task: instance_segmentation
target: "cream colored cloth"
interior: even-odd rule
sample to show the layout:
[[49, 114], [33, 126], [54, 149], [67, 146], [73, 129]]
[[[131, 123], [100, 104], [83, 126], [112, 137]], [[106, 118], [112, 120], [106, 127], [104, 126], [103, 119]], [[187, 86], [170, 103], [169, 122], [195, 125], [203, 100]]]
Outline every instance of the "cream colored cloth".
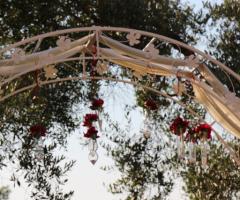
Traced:
[[[130, 47], [112, 39], [101, 35], [99, 38], [100, 45], [99, 50], [99, 55], [98, 59], [108, 60], [114, 63], [128, 68], [141, 75], [151, 74], [165, 76], [179, 76], [192, 81], [195, 94], [195, 99], [204, 106], [209, 113], [213, 116], [216, 121], [220, 124], [228, 131], [236, 137], [240, 138], [240, 114], [239, 110], [240, 104], [240, 100], [232, 95], [226, 88], [214, 75], [207, 67], [206, 65], [200, 63], [196, 66], [184, 59], [177, 59], [160, 55], [156, 55], [152, 57], [149, 57], [149, 53]], [[43, 67], [47, 65], [62, 62], [66, 59], [70, 58], [82, 52], [87, 53], [91, 51], [89, 48], [89, 41], [96, 36], [92, 34], [78, 40], [71, 42], [68, 48], [64, 50], [58, 47], [29, 55], [23, 56], [17, 64], [13, 59], [0, 60], [0, 75], [6, 77], [3, 83], [9, 82], [15, 78], [27, 73]], [[196, 67], [198, 67], [208, 84], [197, 79], [197, 77], [193, 77], [191, 70]]]
[[239, 108], [234, 109], [236, 110], [231, 109], [229, 104], [226, 103], [226, 98], [223, 96], [219, 96], [219, 98], [216, 97], [202, 88], [197, 86], [193, 84], [194, 91], [196, 98], [197, 101], [202, 104], [205, 108], [217, 122], [229, 132], [233, 134], [235, 136], [239, 138], [240, 138], [240, 119], [239, 114], [238, 112]]

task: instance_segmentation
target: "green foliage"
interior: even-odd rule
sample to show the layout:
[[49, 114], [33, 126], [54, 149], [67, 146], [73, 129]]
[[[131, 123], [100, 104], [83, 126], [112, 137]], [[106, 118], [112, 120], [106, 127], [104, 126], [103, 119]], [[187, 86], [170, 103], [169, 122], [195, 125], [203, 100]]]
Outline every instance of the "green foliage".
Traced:
[[[223, 200], [236, 199], [236, 200], [240, 198], [239, 194], [240, 188], [239, 181], [240, 183], [240, 170], [237, 166], [233, 161], [228, 153], [226, 153], [224, 147], [221, 145], [212, 144], [208, 162], [208, 166], [206, 170], [201, 167], [201, 163], [196, 164], [191, 166], [191, 165], [184, 169], [181, 173], [182, 176], [186, 185], [185, 190], [189, 195], [190, 199], [195, 200], [212, 200], [219, 199]], [[236, 148], [234, 149], [237, 150], [240, 142], [235, 141], [231, 146]]]
[[[45, 199], [52, 199], [50, 200], [59, 199], [59, 200], [66, 199], [70, 199], [73, 194], [73, 190], [68, 193], [63, 193], [63, 190], [59, 187], [68, 181], [68, 179], [63, 177], [65, 177], [67, 172], [71, 169], [75, 162], [74, 161], [66, 162], [62, 167], [62, 163], [65, 159], [65, 157], [60, 155], [54, 156], [54, 151], [58, 145], [54, 144], [52, 145], [44, 147], [44, 154], [40, 155], [36, 152], [34, 152], [32, 148], [28, 149], [29, 148], [24, 148], [20, 153], [18, 158], [20, 167], [20, 170], [24, 170], [25, 174], [24, 173], [24, 178], [29, 187], [33, 187], [31, 198], [36, 200]], [[20, 182], [14, 174], [11, 178], [20, 186]], [[53, 185], [54, 180], [57, 183], [55, 187]]]
[[8, 187], [4, 186], [2, 187], [0, 187], [0, 200], [8, 200], [9, 198], [10, 191]]
[[[209, 9], [209, 12], [211, 16], [210, 21], [210, 28], [215, 30], [209, 36], [210, 45], [209, 53], [216, 57], [217, 59], [225, 64], [234, 71], [239, 74], [240, 72], [239, 67], [240, 61], [239, 57], [240, 49], [239, 42], [240, 44], [240, 2], [233, 0], [226, 0], [219, 5], [210, 3], [210, 2], [205, 4], [205, 7]], [[227, 77], [221, 70], [217, 69], [212, 66], [211, 70], [215, 71], [214, 72], [221, 81], [228, 86], [229, 89], [234, 92], [239, 96], [240, 94], [240, 87], [239, 82], [232, 77]]]
[[[64, 156], [63, 156], [58, 153], [55, 157], [54, 152], [67, 146], [67, 139], [76, 125], [72, 113], [71, 108], [74, 104], [75, 98], [82, 98], [76, 95], [75, 97], [73, 92], [69, 93], [70, 89], [66, 83], [66, 85], [46, 88], [41, 88], [34, 101], [31, 93], [29, 92], [22, 93], [15, 97], [11, 98], [0, 107], [1, 111], [1, 135], [0, 139], [1, 145], [1, 163], [0, 167], [6, 167], [9, 161], [17, 167], [17, 169], [12, 176], [11, 180], [20, 187], [22, 182], [17, 174], [20, 172], [24, 172], [24, 177], [25, 181], [32, 190], [32, 199], [70, 199], [73, 193], [74, 192], [64, 193], [60, 186], [67, 182], [66, 174], [74, 164], [74, 161], [67, 162]], [[43, 124], [47, 129], [47, 140], [51, 141], [51, 144], [44, 147], [44, 155], [41, 157], [35, 148], [35, 144], [33, 140], [30, 136], [29, 127], [36, 124]], [[57, 183], [57, 187], [53, 187], [52, 183], [53, 179]], [[54, 131], [51, 127], [55, 127]]]
[[[108, 136], [111, 144], [103, 146], [108, 150], [108, 155], [113, 158], [115, 167], [117, 168], [121, 175], [115, 182], [109, 185], [109, 189], [111, 193], [116, 194], [126, 194], [125, 200], [139, 200], [146, 199], [150, 200], [165, 199], [171, 190], [173, 185], [173, 179], [169, 168], [169, 164], [172, 158], [173, 154], [166, 153], [167, 144], [162, 141], [158, 143], [152, 139], [145, 138], [141, 136], [131, 135], [126, 136], [125, 131], [128, 132], [128, 128], [122, 132], [118, 125], [110, 125], [111, 132]], [[105, 166], [104, 170], [109, 170], [109, 168]]]
[[175, 1], [171, 0], [135, 0], [131, 1], [125, 0], [103, 0], [99, 1], [95, 0], [71, 1], [54, 0], [50, 2], [45, 0], [38, 1], [36, 0], [23, 1], [13, 0], [7, 0], [0, 3], [0, 32], [1, 38], [0, 43], [4, 44], [19, 40], [23, 38], [34, 36], [39, 34], [66, 28], [81, 27], [95, 25], [117, 26], [135, 28], [159, 33], [176, 39], [180, 39], [189, 42], [195, 40], [194, 35], [190, 35], [187, 33], [189, 29], [195, 33], [203, 30], [201, 26], [201, 13], [197, 15], [193, 13], [193, 9], [189, 6], [181, 4], [179, 0]]

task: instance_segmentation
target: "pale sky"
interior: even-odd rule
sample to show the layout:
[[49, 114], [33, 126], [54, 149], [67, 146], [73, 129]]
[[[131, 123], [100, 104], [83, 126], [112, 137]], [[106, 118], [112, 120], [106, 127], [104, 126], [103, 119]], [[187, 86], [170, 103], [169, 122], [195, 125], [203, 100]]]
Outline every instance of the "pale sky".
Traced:
[[[71, 159], [77, 160], [77, 162], [73, 169], [69, 174], [69, 181], [66, 187], [66, 190], [74, 190], [75, 192], [73, 200], [118, 200], [121, 198], [118, 196], [114, 196], [107, 191], [103, 183], [107, 184], [113, 181], [117, 177], [120, 175], [117, 172], [107, 173], [100, 169], [100, 167], [109, 164], [113, 162], [110, 158], [106, 157], [105, 153], [103, 149], [98, 149], [99, 158], [98, 162], [93, 166], [88, 160], [88, 149], [81, 147], [79, 138], [75, 136], [71, 138], [69, 149], [67, 156]], [[2, 171], [0, 174], [0, 185], [10, 185], [11, 191], [10, 200], [30, 200], [29, 195], [29, 189], [25, 186], [13, 188], [13, 185], [8, 181], [11, 173], [12, 169], [8, 168], [8, 170]], [[119, 103], [116, 99], [108, 99], [108, 105], [106, 108], [111, 114], [113, 119], [120, 119], [124, 120], [123, 106], [124, 101], [134, 102], [133, 94], [132, 96], [131, 94], [120, 100], [123, 101]], [[177, 181], [175, 188], [171, 194], [168, 200], [184, 200], [181, 181]], [[136, 131], [140, 126], [142, 119], [140, 115], [136, 113], [137, 118], [134, 130]], [[201, 0], [193, 0], [189, 2], [196, 5], [196, 9], [201, 7]], [[218, 2], [221, 0], [214, 0], [210, 2]], [[125, 92], [130, 91], [127, 88]], [[115, 90], [117, 96], [117, 92]]]

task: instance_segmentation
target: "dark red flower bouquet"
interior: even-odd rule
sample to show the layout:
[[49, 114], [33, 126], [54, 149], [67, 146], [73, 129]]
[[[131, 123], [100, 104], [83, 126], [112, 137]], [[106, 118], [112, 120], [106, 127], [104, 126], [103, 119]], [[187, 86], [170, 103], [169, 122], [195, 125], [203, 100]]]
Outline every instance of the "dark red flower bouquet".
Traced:
[[188, 127], [189, 122], [185, 120], [184, 121], [181, 117], [177, 117], [170, 126], [170, 130], [175, 134], [179, 136], [183, 134], [184, 134], [184, 133]]
[[148, 100], [144, 102], [144, 105], [147, 109], [152, 110], [157, 110], [158, 107], [155, 101], [153, 100]]
[[196, 128], [190, 128], [187, 133], [185, 139], [187, 142], [197, 143], [200, 139], [199, 134], [197, 134]]
[[98, 131], [94, 128], [96, 127], [89, 127], [87, 131], [84, 135], [84, 137], [94, 139], [99, 138], [98, 134], [97, 136]]
[[84, 118], [83, 126], [90, 127], [92, 127], [92, 124], [93, 122], [98, 120], [98, 115], [97, 114], [93, 114], [89, 113], [91, 114], [86, 114]]
[[37, 124], [30, 127], [30, 133], [31, 137], [38, 138], [47, 136], [46, 135], [46, 127], [42, 126], [44, 125]]
[[91, 114], [86, 114], [84, 118], [83, 126], [89, 127], [88, 128], [88, 129], [86, 133], [85, 132], [84, 137], [89, 138], [95, 139], [99, 137], [97, 134], [98, 132], [95, 127], [94, 127], [92, 123], [98, 120], [98, 116], [97, 114], [93, 114], [89, 113]]
[[92, 105], [89, 107], [93, 110], [98, 110], [102, 109], [102, 107], [104, 103], [103, 99], [99, 98], [100, 99], [95, 99], [92, 101]]
[[211, 127], [209, 124], [205, 123], [206, 124], [201, 124], [197, 127], [196, 128], [196, 133], [198, 133], [199, 137], [203, 139], [210, 139], [212, 138], [211, 135], [212, 128]]

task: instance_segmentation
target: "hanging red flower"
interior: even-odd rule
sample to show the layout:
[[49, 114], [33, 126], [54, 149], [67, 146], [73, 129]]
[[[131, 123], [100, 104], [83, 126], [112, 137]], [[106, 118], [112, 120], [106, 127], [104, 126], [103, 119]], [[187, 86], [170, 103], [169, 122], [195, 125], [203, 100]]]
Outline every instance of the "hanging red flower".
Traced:
[[90, 121], [84, 120], [83, 125], [83, 126], [90, 127], [92, 126], [92, 122]]
[[212, 138], [211, 135], [212, 128], [211, 127], [209, 124], [205, 123], [206, 124], [200, 124], [196, 129], [196, 133], [198, 133], [200, 137], [201, 138], [210, 139]]
[[183, 134], [186, 130], [188, 126], [189, 122], [185, 120], [184, 121], [181, 117], [177, 117], [170, 126], [170, 129], [174, 134], [179, 135]]
[[104, 105], [104, 100], [100, 98], [99, 99], [95, 99], [92, 101], [92, 105], [89, 107], [93, 110], [97, 110], [102, 109], [103, 103]]
[[100, 137], [97, 135], [98, 132], [95, 127], [90, 127], [84, 135], [84, 137], [89, 138], [95, 139]]
[[89, 113], [91, 114], [86, 114], [84, 118], [86, 121], [90, 121], [91, 122], [99, 120], [98, 119], [98, 115], [93, 113]]
[[200, 138], [198, 134], [197, 133], [196, 128], [192, 129], [189, 129], [186, 135], [185, 140], [188, 142], [197, 143], [198, 142]]
[[39, 138], [42, 137], [46, 136], [46, 129], [43, 125], [37, 124], [38, 125], [34, 125], [30, 127], [30, 133], [31, 137]]
[[89, 113], [91, 114], [86, 114], [84, 118], [83, 126], [91, 127], [92, 126], [92, 122], [99, 120], [98, 119], [98, 115], [97, 114], [93, 114]]
[[158, 108], [156, 102], [153, 100], [148, 100], [144, 102], [144, 105], [147, 109], [152, 110], [156, 110]]

